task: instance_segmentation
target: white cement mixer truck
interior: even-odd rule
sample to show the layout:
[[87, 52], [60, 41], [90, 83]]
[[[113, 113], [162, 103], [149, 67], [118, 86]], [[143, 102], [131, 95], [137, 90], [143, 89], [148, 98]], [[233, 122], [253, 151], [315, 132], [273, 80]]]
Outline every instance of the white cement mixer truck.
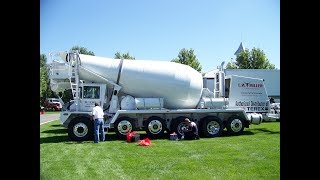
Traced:
[[260, 124], [270, 108], [267, 93], [262, 79], [238, 76], [233, 75], [229, 77], [224, 75], [222, 63], [220, 70], [216, 75], [214, 93], [207, 88], [203, 88], [203, 79], [202, 74], [187, 65], [166, 61], [114, 59], [80, 54], [76, 51], [69, 52], [62, 52], [50, 53], [52, 61], [49, 65], [50, 88], [55, 92], [62, 92], [68, 89], [72, 90], [73, 100], [64, 104], [60, 116], [61, 125], [68, 129], [68, 136], [75, 141], [81, 141], [93, 138], [93, 121], [90, 120], [91, 112], [95, 102], [99, 103], [105, 111], [104, 125], [106, 134], [112, 129], [119, 138], [124, 138], [128, 131], [144, 130], [150, 138], [161, 137], [166, 134], [173, 132], [183, 135], [184, 119], [187, 117], [197, 123], [201, 137], [219, 137], [224, 129], [230, 134], [241, 134], [245, 128], [249, 128], [249, 124]]

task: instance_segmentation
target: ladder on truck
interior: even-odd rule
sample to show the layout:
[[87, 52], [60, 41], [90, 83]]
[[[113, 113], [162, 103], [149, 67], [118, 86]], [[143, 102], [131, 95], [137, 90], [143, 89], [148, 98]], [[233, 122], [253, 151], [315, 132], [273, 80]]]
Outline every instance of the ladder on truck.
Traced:
[[[79, 103], [80, 99], [79, 94], [80, 93], [79, 86], [80, 81], [79, 78], [79, 66], [80, 60], [78, 50], [77, 51], [69, 53], [68, 55], [69, 71], [69, 79], [71, 87], [72, 94], [76, 104], [76, 111], [79, 111]], [[110, 123], [105, 122], [103, 126], [105, 136], [108, 132], [110, 127]]]
[[79, 111], [79, 99], [80, 101], [79, 92], [79, 56], [78, 51], [76, 51], [68, 54], [69, 72], [69, 79], [71, 87], [72, 95], [75, 102], [76, 107], [76, 111]]

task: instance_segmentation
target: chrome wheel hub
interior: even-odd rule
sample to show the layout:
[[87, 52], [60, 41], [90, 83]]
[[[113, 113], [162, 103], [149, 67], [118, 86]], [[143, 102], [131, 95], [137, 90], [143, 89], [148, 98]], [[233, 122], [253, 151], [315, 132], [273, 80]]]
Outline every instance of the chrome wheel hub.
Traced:
[[132, 125], [129, 121], [125, 120], [124, 120], [120, 122], [117, 127], [118, 131], [122, 134], [125, 135], [127, 132], [132, 131]]
[[77, 123], [73, 128], [73, 134], [74, 132], [75, 136], [80, 137], [84, 137], [88, 132], [88, 128], [86, 124], [82, 123]]
[[213, 135], [217, 134], [220, 130], [221, 127], [220, 126], [218, 122], [214, 121], [210, 121], [207, 125], [207, 132], [212, 135]]
[[231, 128], [233, 132], [239, 132], [242, 128], [243, 124], [242, 124], [241, 120], [237, 119], [236, 119], [232, 120], [232, 121], [230, 125]]
[[148, 127], [149, 132], [151, 132], [153, 134], [159, 134], [162, 130], [162, 123], [158, 120], [153, 120], [149, 122]]

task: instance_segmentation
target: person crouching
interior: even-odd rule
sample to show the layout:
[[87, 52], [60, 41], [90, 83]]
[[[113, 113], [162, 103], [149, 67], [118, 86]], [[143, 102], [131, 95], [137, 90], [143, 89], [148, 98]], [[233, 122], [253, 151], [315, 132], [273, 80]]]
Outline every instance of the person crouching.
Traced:
[[189, 140], [191, 140], [200, 139], [198, 133], [198, 128], [195, 122], [191, 121], [189, 118], [185, 118], [185, 122], [187, 126], [187, 127], [184, 131], [184, 139]]

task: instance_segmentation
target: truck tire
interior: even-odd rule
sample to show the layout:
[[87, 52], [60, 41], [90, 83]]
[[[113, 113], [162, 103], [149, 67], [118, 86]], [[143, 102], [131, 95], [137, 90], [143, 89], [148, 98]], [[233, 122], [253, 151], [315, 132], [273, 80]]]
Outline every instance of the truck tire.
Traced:
[[80, 141], [91, 140], [93, 137], [93, 121], [86, 117], [78, 117], [74, 119], [70, 121], [70, 122], [68, 125], [68, 135], [71, 140], [76, 141]]
[[117, 119], [114, 124], [114, 130], [117, 136], [121, 138], [121, 139], [125, 139], [126, 138], [126, 134], [127, 132], [135, 130], [135, 127], [134, 120], [128, 117], [121, 117]]
[[199, 129], [199, 133], [204, 137], [211, 138], [220, 136], [223, 130], [223, 124], [219, 117], [213, 116], [208, 116], [204, 118], [200, 121]]
[[184, 120], [186, 120], [184, 119], [188, 117], [181, 116], [179, 117], [178, 117], [172, 120], [170, 127], [170, 129], [171, 133], [175, 132], [178, 136], [180, 139], [184, 134], [184, 133], [182, 129], [182, 128], [187, 126]]
[[232, 115], [234, 116], [230, 116], [226, 122], [226, 126], [227, 132], [229, 135], [238, 135], [242, 133], [244, 129], [245, 125], [244, 127], [244, 120], [240, 117], [236, 115]]
[[166, 130], [166, 125], [165, 120], [162, 119], [162, 118], [155, 116], [151, 116], [153, 117], [148, 118], [146, 122], [144, 127], [146, 132], [149, 137], [155, 138], [162, 137], [164, 134], [165, 128]]

